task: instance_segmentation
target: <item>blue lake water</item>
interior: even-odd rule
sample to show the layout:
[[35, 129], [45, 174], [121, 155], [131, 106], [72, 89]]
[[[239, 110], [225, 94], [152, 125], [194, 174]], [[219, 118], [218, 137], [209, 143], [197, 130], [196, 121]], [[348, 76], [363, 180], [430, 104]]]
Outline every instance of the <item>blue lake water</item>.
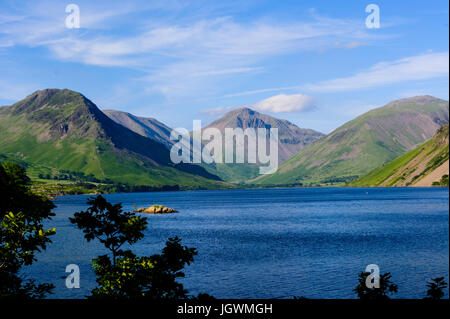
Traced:
[[[380, 188], [374, 189], [354, 188], [301, 188], [287, 189], [232, 190], [119, 194], [104, 195], [112, 203], [123, 203], [124, 210], [132, 210], [135, 203], [138, 207], [160, 204], [177, 209], [181, 213], [168, 215], [147, 215], [149, 224], [143, 239], [132, 247], [139, 256], [159, 253], [168, 237], [179, 236], [185, 245], [197, 248], [198, 254], [192, 264], [186, 268], [186, 277], [182, 281], [191, 294], [204, 292], [219, 298], [291, 298], [296, 295], [311, 298], [356, 298], [352, 290], [357, 285], [357, 274], [370, 264], [378, 264], [381, 273], [391, 272], [393, 281], [400, 287], [396, 298], [423, 298], [426, 292], [425, 284], [431, 278], [442, 276], [449, 280], [449, 191], [444, 188]], [[65, 196], [56, 200], [55, 218], [46, 226], [56, 227], [57, 233], [46, 251], [38, 255], [38, 262], [24, 272], [41, 282], [53, 282], [56, 287], [53, 298], [84, 298], [96, 284], [90, 260], [106, 252], [99, 244], [86, 242], [81, 231], [67, 221], [73, 213], [87, 208], [86, 201], [89, 196]], [[78, 264], [81, 272], [81, 289], [69, 289], [65, 287], [65, 267], [69, 264]]]

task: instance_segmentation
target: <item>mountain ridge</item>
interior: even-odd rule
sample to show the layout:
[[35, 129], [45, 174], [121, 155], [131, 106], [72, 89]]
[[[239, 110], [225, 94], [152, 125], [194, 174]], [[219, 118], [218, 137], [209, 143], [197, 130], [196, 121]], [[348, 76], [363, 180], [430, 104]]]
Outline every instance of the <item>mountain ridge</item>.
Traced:
[[[277, 127], [279, 130], [279, 161], [284, 161], [306, 145], [311, 143], [325, 135], [311, 129], [303, 129], [286, 120], [280, 119], [255, 111], [248, 107], [241, 107], [230, 111], [201, 129], [213, 127], [218, 128], [224, 136], [224, 128], [241, 128], [245, 130], [247, 128], [264, 128]], [[118, 123], [142, 135], [164, 143], [169, 148], [175, 143], [170, 139], [170, 132], [171, 128], [153, 118], [139, 117], [127, 112], [112, 110], [104, 110], [105, 114]], [[245, 163], [220, 163], [206, 164], [202, 163], [201, 166], [212, 174], [218, 176], [225, 181], [234, 182], [240, 182], [258, 176], [259, 170], [257, 164]]]
[[431, 96], [420, 96], [393, 101], [384, 106], [369, 111], [346, 123], [315, 143], [306, 147], [281, 165], [275, 174], [260, 177], [250, 182], [260, 184], [278, 185], [297, 184], [342, 184], [365, 174], [416, 147], [432, 137], [439, 127], [448, 122], [448, 102]]
[[211, 127], [218, 128], [223, 134], [225, 128], [241, 128], [244, 130], [247, 128], [264, 128], [268, 129], [273, 128], [278, 128], [279, 144], [279, 158], [281, 162], [285, 161], [305, 146], [314, 142], [319, 138], [326, 135], [312, 129], [301, 128], [287, 120], [279, 119], [269, 115], [261, 113], [251, 108], [251, 106], [243, 106], [230, 111], [206, 126], [205, 128], [209, 128]]
[[[274, 128], [278, 128], [278, 162], [281, 163], [286, 160], [307, 145], [312, 143], [325, 135], [314, 130], [301, 128], [294, 124], [286, 120], [276, 118], [266, 114], [261, 113], [252, 109], [248, 106], [243, 106], [230, 111], [203, 128], [218, 128], [224, 137], [225, 128], [240, 128], [244, 130], [248, 128], [263, 128], [267, 129]], [[202, 165], [205, 169], [227, 181], [241, 183], [259, 176], [259, 164], [245, 163], [214, 163], [208, 165], [206, 164]], [[245, 159], [247, 152], [246, 144], [244, 145]]]
[[[45, 89], [33, 93], [17, 103], [0, 109], [0, 152], [12, 158], [33, 164], [36, 168], [36, 173], [46, 173], [55, 169], [75, 171], [93, 175], [101, 180], [108, 179], [118, 182], [146, 185], [179, 185], [189, 187], [201, 187], [205, 186], [223, 187], [216, 177], [197, 166], [180, 166], [172, 164], [167, 146], [142, 136], [115, 122], [102, 112], [95, 104], [80, 93], [65, 89]], [[191, 168], [196, 171], [192, 175], [189, 171]]]
[[172, 129], [168, 126], [154, 118], [145, 117], [137, 116], [127, 112], [115, 110], [102, 110], [108, 117], [117, 123], [122, 125], [135, 132], [141, 135], [152, 139], [168, 147], [172, 146], [174, 142], [170, 138], [170, 133]]

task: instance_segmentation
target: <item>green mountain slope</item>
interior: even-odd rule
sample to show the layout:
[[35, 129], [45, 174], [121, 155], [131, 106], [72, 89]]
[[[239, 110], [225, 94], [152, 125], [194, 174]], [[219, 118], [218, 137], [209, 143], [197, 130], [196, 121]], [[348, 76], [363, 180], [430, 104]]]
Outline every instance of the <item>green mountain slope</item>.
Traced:
[[432, 139], [417, 148], [374, 170], [368, 174], [350, 183], [349, 186], [361, 187], [380, 186], [430, 186], [441, 180], [442, 176], [449, 174], [449, 125], [447, 124], [440, 128]]
[[[166, 185], [179, 185], [183, 187], [222, 187], [226, 185], [212, 178], [218, 179], [198, 166], [175, 166], [171, 163], [168, 148], [151, 139], [142, 136], [114, 122], [103, 113], [89, 100], [79, 93], [68, 90], [46, 89], [34, 93], [11, 106], [0, 108], [0, 153], [3, 157], [27, 163], [31, 177], [61, 170], [91, 174], [101, 180], [109, 180], [137, 185], [161, 186]], [[195, 173], [188, 173], [191, 168]]]
[[301, 184], [306, 185], [315, 184], [342, 184], [363, 175], [380, 166], [413, 149], [432, 137], [440, 126], [447, 123], [449, 115], [448, 102], [429, 96], [421, 96], [394, 101], [383, 107], [372, 110], [348, 122], [317, 142], [305, 148], [282, 164], [276, 173], [258, 178], [252, 182], [259, 184], [272, 185]]

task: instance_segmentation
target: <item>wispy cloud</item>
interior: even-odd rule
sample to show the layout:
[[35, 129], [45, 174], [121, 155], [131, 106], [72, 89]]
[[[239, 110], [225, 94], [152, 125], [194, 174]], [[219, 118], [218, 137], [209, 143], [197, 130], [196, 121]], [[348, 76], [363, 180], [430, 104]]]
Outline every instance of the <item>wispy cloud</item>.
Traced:
[[[138, 34], [121, 38], [111, 37], [106, 38], [96, 37], [82, 39], [64, 38], [47, 44], [54, 50], [61, 59], [72, 59], [87, 63], [113, 57], [122, 59], [123, 66], [129, 65], [129, 56], [138, 56], [143, 63], [148, 61], [149, 55], [157, 55], [170, 57], [180, 60], [208, 59], [202, 62], [216, 62], [226, 58], [226, 63], [236, 65], [242, 58], [247, 63], [254, 61], [254, 59], [278, 54], [308, 50], [315, 50], [327, 45], [331, 47], [335, 46], [331, 40], [337, 37], [356, 39], [368, 36], [364, 30], [355, 30], [355, 25], [350, 21], [331, 20], [319, 20], [308, 23], [295, 23], [283, 25], [275, 25], [262, 22], [238, 23], [227, 17], [208, 20], [202, 20], [189, 25], [162, 25]], [[230, 67], [226, 69], [238, 68], [243, 66]], [[353, 44], [360, 42], [349, 42]]]
[[[250, 105], [245, 105], [245, 106], [261, 112], [279, 113], [302, 112], [311, 110], [316, 107], [316, 102], [313, 97], [301, 94], [294, 94], [288, 95], [284, 94], [280, 94], [268, 98]], [[210, 108], [202, 110], [199, 114], [203, 114], [213, 116], [221, 115], [236, 108], [234, 107], [229, 107], [220, 106], [218, 107]]]
[[379, 63], [366, 70], [361, 71], [352, 76], [334, 79], [321, 82], [314, 84], [309, 84], [302, 87], [305, 90], [312, 92], [334, 92], [370, 88], [396, 83], [415, 80], [422, 80], [441, 77], [449, 77], [449, 52], [438, 52], [403, 58], [398, 60]]
[[[150, 6], [140, 2], [100, 8], [86, 2], [81, 7], [81, 30], [69, 30], [64, 27], [64, 4], [41, 6], [37, 9], [30, 4], [24, 8], [22, 15], [18, 13], [1, 19], [0, 46], [26, 45], [31, 47], [43, 46], [49, 49], [55, 59], [105, 67], [122, 67], [138, 69], [145, 74], [139, 79], [144, 92], [161, 94], [167, 97], [195, 96], [199, 94], [214, 94], [221, 91], [220, 81], [234, 74], [250, 74], [265, 71], [264, 65], [266, 60], [278, 55], [318, 50], [324, 48], [356, 48], [362, 41], [376, 37], [367, 31], [361, 21], [325, 18], [313, 13], [307, 21], [271, 21], [261, 19], [238, 21], [228, 16], [177, 21], [173, 20], [162, 21], [157, 19], [151, 23], [127, 19], [127, 29], [119, 32], [100, 32], [111, 25], [110, 21], [116, 22], [140, 10], [161, 9], [165, 1], [158, 1]], [[178, 8], [183, 6], [174, 2], [173, 6]], [[336, 47], [336, 40], [343, 44]]]

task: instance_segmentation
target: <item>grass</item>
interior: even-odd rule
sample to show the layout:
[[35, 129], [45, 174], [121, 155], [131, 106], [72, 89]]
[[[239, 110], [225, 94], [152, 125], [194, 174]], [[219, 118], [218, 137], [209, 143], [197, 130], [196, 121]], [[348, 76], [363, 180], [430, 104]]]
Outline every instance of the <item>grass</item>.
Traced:
[[[422, 152], [423, 148], [432, 141], [428, 141], [423, 147], [419, 147], [396, 159], [392, 161], [385, 164], [366, 175], [357, 179], [349, 184], [349, 186], [358, 186], [362, 187], [365, 186], [372, 186], [379, 185], [390, 177], [391, 177], [393, 173], [399, 169], [404, 166]], [[391, 184], [393, 184], [398, 180], [393, 180]]]
[[[177, 186], [187, 189], [202, 189], [225, 188], [234, 187], [230, 184], [213, 180], [176, 169], [169, 164], [157, 165], [142, 154], [126, 149], [127, 141], [121, 140], [126, 147], [117, 147], [103, 128], [108, 126], [109, 119], [104, 123], [95, 117], [91, 111], [94, 106], [88, 103], [81, 94], [67, 90], [62, 90], [52, 96], [42, 105], [25, 100], [17, 103], [12, 107], [0, 109], [0, 152], [4, 158], [18, 162], [27, 168], [28, 174], [35, 179], [41, 174], [49, 174], [53, 176], [62, 170], [81, 172], [87, 175], [93, 174], [99, 180], [109, 179], [116, 183], [123, 183], [131, 185], [144, 185], [156, 187], [169, 186]], [[58, 133], [59, 123], [71, 123], [70, 130], [67, 134]], [[112, 129], [112, 135], [122, 137], [121, 131]], [[62, 188], [62, 183], [53, 186], [54, 189]], [[74, 191], [79, 191], [80, 187], [71, 186]], [[156, 150], [154, 156], [159, 157]], [[152, 154], [147, 147], [147, 153]]]
[[229, 164], [225, 163], [216, 163], [214, 164], [200, 164], [209, 172], [217, 176], [223, 180], [228, 181], [234, 183], [238, 183], [255, 178], [259, 175], [259, 168], [256, 164], [244, 163]]
[[[449, 159], [449, 155], [448, 138], [447, 143], [443, 142], [448, 135], [448, 124], [441, 128], [433, 138], [411, 151], [377, 168], [366, 175], [359, 178], [351, 182], [348, 186], [362, 187], [383, 185], [386, 186], [392, 186], [397, 185], [402, 182], [411, 177], [418, 164], [425, 162], [427, 163], [425, 169], [418, 174], [412, 177], [411, 181], [406, 185], [409, 185], [421, 179]], [[415, 159], [416, 166], [410, 163]], [[389, 182], [386, 181], [391, 178]]]
[[[404, 123], [403, 118], [407, 115], [420, 122], [425, 115], [430, 116], [430, 121], [437, 117], [448, 115], [448, 102], [436, 99], [436, 103], [431, 101], [428, 105], [409, 103], [394, 106], [390, 105], [370, 111], [343, 125], [324, 138], [305, 148], [282, 164], [275, 174], [260, 177], [251, 182], [263, 185], [281, 185], [301, 183], [306, 184], [325, 184], [326, 180], [347, 179], [362, 176], [402, 155], [413, 147], [425, 142], [424, 131], [414, 120]], [[389, 165], [402, 165], [398, 162]], [[377, 176], [377, 180], [383, 177]]]

